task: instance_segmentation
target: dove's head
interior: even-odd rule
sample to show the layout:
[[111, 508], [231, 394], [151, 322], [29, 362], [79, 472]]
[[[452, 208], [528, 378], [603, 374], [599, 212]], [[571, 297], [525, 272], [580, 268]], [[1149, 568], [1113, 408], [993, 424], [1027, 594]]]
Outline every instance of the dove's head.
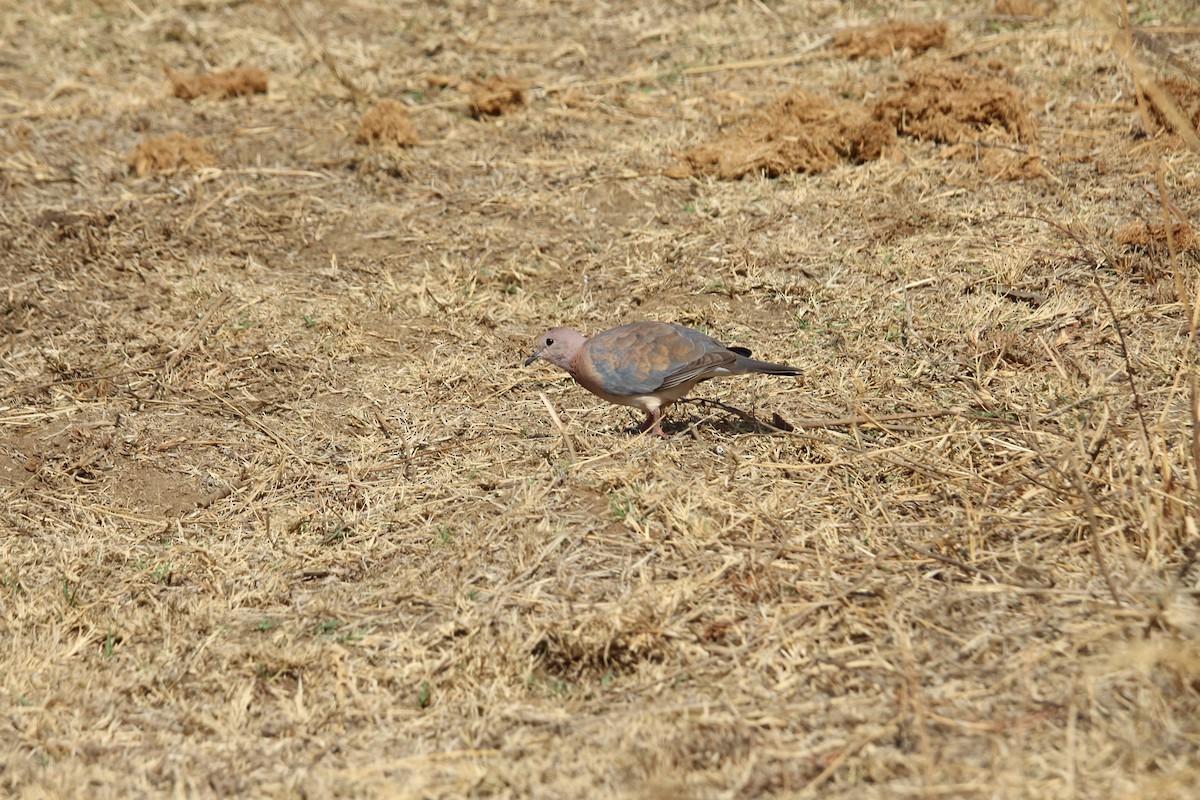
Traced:
[[536, 340], [534, 353], [523, 362], [527, 366], [540, 357], [565, 370], [570, 371], [571, 363], [587, 340], [581, 333], [569, 328], [554, 328], [539, 335]]

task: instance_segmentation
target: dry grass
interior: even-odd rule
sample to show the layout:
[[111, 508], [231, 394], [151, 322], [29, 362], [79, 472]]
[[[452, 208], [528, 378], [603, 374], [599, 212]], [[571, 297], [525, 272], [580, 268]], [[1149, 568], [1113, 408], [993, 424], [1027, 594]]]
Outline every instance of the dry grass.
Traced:
[[[3, 60], [25, 65], [0, 84], [0, 637], [0, 793], [18, 797], [186, 795], [466, 797], [1196, 797], [1200, 674], [1194, 252], [1115, 241], [1125, 222], [1172, 232], [1200, 203], [1196, 156], [1165, 131], [1146, 139], [1127, 60], [1110, 50], [1110, 30], [1067, 2], [1038, 18], [970, 17], [948, 3], [901, 3], [898, 19], [949, 23], [948, 47], [851, 61], [828, 43], [833, 32], [879, 25], [866, 4], [621, 3], [425, 4], [350, 2], [333, 14], [309, 4], [21, 4], [3, 19]], [[978, 125], [955, 147], [901, 135], [876, 162], [732, 181], [665, 176], [681, 154], [791, 89], [874, 101], [907, 76], [948, 67], [998, 75], [1027, 101], [1032, 128]], [[706, 395], [794, 431], [781, 434], [710, 405], [678, 408], [666, 443], [626, 434], [633, 417], [586, 394], [547, 368], [519, 368], [532, 336], [553, 322], [595, 330], [640, 317], [682, 322], [804, 369], [803, 380], [749, 379], [706, 386]], [[1139, 36], [1155, 43], [1163, 74], [1196, 58], [1195, 11], [1182, 1], [1135, 8]], [[423, 144], [394, 157], [355, 142], [364, 99], [405, 96]], [[252, 62], [272, 77], [268, 94], [180, 100], [161, 75]], [[124, 161], [142, 139], [170, 132], [206, 141], [221, 163], [138, 177]], [[997, 183], [978, 159], [945, 156], [954, 148], [1002, 145], [1039, 156], [1041, 168]], [[522, 104], [476, 120], [468, 88], [486, 74], [523, 86]]]

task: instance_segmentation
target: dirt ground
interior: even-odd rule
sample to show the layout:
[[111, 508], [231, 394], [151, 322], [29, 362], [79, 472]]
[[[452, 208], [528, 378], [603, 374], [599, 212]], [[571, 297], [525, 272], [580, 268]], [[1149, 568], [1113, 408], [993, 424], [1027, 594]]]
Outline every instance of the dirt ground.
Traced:
[[[1200, 14], [1192, 2], [1099, 2], [576, 1], [299, 3], [235, 0], [17, 2], [0, 12], [0, 787], [5, 796], [453, 797], [1192, 798], [1200, 796], [1200, 495], [1196, 341], [1200, 198]], [[638, 318], [677, 322], [802, 369], [802, 378], [748, 377], [700, 386], [703, 403], [673, 408], [664, 441], [629, 433], [639, 416], [590, 396], [544, 362], [521, 367], [540, 330], [565, 323], [589, 333]]]

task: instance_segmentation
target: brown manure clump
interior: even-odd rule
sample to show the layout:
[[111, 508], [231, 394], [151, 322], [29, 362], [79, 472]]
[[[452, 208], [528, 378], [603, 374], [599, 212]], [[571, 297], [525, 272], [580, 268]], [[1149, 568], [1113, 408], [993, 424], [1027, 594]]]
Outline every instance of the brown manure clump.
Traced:
[[869, 110], [854, 102], [838, 100], [797, 90], [778, 98], [766, 106], [747, 115], [733, 131], [717, 140], [691, 149], [681, 155], [687, 167], [668, 171], [672, 177], [684, 177], [690, 174], [710, 174], [722, 179], [736, 179], [749, 174], [762, 174], [773, 177], [792, 172], [821, 172], [843, 161], [860, 163], [879, 159], [885, 147], [894, 140], [895, 134], [889, 126], [873, 118]]
[[1031, 17], [1039, 18], [1045, 16], [1054, 9], [1056, 3], [1052, 0], [996, 0], [993, 9], [993, 13], [1000, 15]]
[[982, 133], [990, 133], [1002, 141], [1029, 143], [1037, 138], [1037, 129], [1024, 96], [1019, 90], [1000, 79], [974, 74], [958, 68], [940, 67], [910, 73], [906, 78], [886, 91], [875, 107], [874, 117], [892, 126], [898, 133], [918, 139], [949, 143], [973, 141]]
[[835, 49], [848, 58], [885, 57], [906, 49], [915, 55], [946, 44], [947, 27], [945, 23], [923, 23], [898, 21], [867, 29], [856, 29], [840, 31], [834, 35], [833, 42]]
[[492, 75], [485, 82], [473, 84], [469, 104], [472, 115], [477, 118], [485, 116], [497, 116], [511, 112], [523, 106], [525, 102], [524, 84], [498, 75]]
[[[1153, 223], [1138, 221], [1124, 224], [1115, 232], [1114, 239], [1117, 244], [1136, 250], [1153, 251], [1167, 249], [1167, 241], [1166, 226], [1162, 223]], [[1180, 252], [1193, 252], [1200, 251], [1200, 242], [1191, 226], [1185, 222], [1177, 222], [1171, 226], [1171, 233], [1175, 248]]]
[[1158, 123], [1168, 130], [1178, 134], [1194, 136], [1200, 129], [1200, 85], [1184, 79], [1165, 77], [1149, 83], [1144, 87], [1152, 112]]
[[172, 83], [174, 96], [189, 101], [202, 96], [208, 96], [218, 99], [223, 99], [243, 95], [266, 93], [268, 89], [268, 72], [254, 67], [237, 67], [227, 70], [209, 73], [178, 73], [168, 70], [167, 73]]
[[215, 165], [218, 159], [206, 149], [202, 141], [180, 133], [172, 133], [167, 135], [147, 137], [137, 144], [126, 157], [126, 163], [135, 174], [139, 177], [152, 173], [173, 172], [183, 168], [197, 168]]
[[409, 114], [404, 104], [392, 99], [383, 99], [364, 114], [357, 130], [356, 141], [360, 144], [382, 147], [411, 147], [419, 143], [415, 129], [410, 120]]

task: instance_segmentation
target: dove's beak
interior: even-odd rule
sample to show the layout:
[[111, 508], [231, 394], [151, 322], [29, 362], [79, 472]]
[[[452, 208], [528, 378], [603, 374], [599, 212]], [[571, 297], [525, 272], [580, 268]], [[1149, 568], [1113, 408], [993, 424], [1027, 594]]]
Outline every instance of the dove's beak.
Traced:
[[529, 366], [542, 355], [540, 348], [527, 358], [524, 362], [524, 366], [527, 367]]

